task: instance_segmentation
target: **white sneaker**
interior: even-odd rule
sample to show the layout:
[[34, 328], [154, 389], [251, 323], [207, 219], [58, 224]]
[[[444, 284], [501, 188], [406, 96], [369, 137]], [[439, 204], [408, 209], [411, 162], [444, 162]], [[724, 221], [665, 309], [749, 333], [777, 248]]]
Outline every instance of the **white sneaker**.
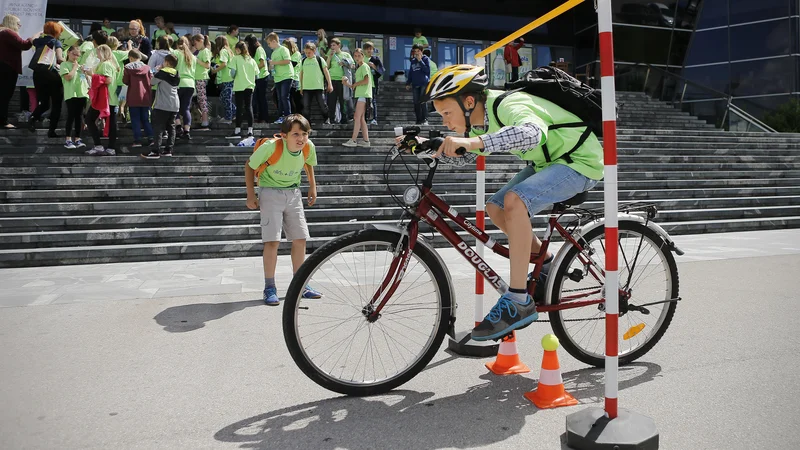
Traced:
[[75, 144], [70, 140], [67, 140], [64, 146], [67, 149], [75, 149], [77, 148]]
[[86, 144], [81, 141], [83, 140], [79, 139], [75, 141], [74, 140], [74, 144], [76, 148], [82, 148], [86, 147]]
[[106, 156], [115, 156], [116, 154], [115, 150], [110, 148], [106, 148], [108, 149], [105, 149], [104, 154]]
[[87, 155], [94, 156], [103, 156], [105, 155], [105, 151], [104, 147], [100, 146], [96, 146], [91, 149], [85, 152]]
[[351, 139], [342, 144], [343, 146], [348, 147], [354, 147], [358, 146], [357, 142]]
[[378, 122], [374, 119], [371, 121], [370, 121], [369, 125], [378, 125]]
[[324, 125], [331, 125], [331, 123], [330, 119], [326, 119], [324, 123]]
[[422, 125], [427, 126], [429, 125], [428, 121], [426, 119], [422, 124]]
[[362, 140], [363, 141], [359, 141], [358, 144], [359, 147], [367, 147], [367, 148], [371, 147], [370, 141]]

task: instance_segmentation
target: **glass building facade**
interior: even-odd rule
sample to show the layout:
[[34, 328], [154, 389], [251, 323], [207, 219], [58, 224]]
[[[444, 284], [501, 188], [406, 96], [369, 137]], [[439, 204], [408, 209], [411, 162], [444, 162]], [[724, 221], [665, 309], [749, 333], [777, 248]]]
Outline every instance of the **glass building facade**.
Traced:
[[[645, 0], [613, 0], [615, 62], [618, 75], [617, 85], [620, 90], [642, 90], [646, 81], [649, 89], [653, 84], [643, 63], [668, 71], [712, 90], [689, 84], [684, 89], [677, 78], [671, 83], [665, 80], [658, 85], [662, 93], [674, 89], [681, 90], [675, 94], [685, 104], [690, 104], [693, 113], [703, 116], [703, 110], [718, 109], [721, 95], [732, 96], [737, 106], [760, 118], [781, 104], [800, 95], [800, 21], [798, 0], [680, 0], [670, 3], [661, 3]], [[575, 14], [576, 46], [576, 72], [591, 77], [598, 77], [597, 30], [592, 5], [587, 5]]]

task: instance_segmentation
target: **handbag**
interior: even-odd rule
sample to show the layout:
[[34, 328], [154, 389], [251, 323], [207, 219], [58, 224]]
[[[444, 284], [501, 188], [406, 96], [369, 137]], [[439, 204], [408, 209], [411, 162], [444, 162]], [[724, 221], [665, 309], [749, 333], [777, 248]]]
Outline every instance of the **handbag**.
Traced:
[[41, 47], [37, 48], [29, 64], [29, 68], [33, 70], [40, 70], [42, 69], [53, 70], [56, 63], [56, 51], [48, 44], [46, 44]]

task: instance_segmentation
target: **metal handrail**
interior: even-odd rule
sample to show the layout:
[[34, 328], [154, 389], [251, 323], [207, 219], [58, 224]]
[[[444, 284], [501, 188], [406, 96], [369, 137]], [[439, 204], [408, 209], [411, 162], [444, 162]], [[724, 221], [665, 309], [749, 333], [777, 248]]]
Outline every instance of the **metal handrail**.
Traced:
[[[766, 124], [745, 111], [741, 108], [733, 104], [735, 98], [731, 95], [700, 84], [684, 77], [647, 63], [636, 63], [634, 67], [646, 66], [647, 70], [643, 87], [643, 92], [646, 92], [651, 70], [683, 82], [684, 84], [680, 93], [679, 108], [683, 106], [686, 90], [688, 85], [713, 94], [718, 97], [710, 100], [726, 100], [726, 109], [722, 119], [723, 127], [731, 112], [735, 113], [743, 119], [754, 126], [767, 132], [778, 132]], [[673, 96], [673, 105], [675, 100]]]

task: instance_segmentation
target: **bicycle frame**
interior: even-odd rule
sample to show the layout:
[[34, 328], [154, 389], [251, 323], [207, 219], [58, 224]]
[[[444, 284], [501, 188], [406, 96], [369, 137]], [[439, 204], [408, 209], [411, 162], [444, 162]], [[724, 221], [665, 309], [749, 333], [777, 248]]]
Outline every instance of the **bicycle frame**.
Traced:
[[[381, 311], [401, 282], [411, 258], [419, 233], [419, 221], [423, 220], [440, 234], [502, 295], [509, 287], [500, 276], [446, 222], [445, 218], [450, 219], [460, 228], [474, 237], [495, 253], [507, 259], [509, 258], [509, 248], [502, 245], [461, 215], [452, 207], [432, 192], [432, 179], [438, 164], [434, 162], [421, 189], [421, 197], [395, 251], [395, 255], [386, 277], [368, 305], [370, 320], [377, 320]], [[578, 257], [592, 276], [600, 282], [605, 274], [603, 268], [585, 258], [582, 247], [558, 221], [559, 217], [563, 214], [554, 209], [549, 215], [547, 227], [540, 251], [530, 255], [530, 263], [535, 264], [532, 279], [528, 284], [528, 294], [533, 294], [554, 230], [560, 234], [565, 241], [579, 250]], [[592, 291], [579, 293], [575, 296], [561, 297], [559, 304], [537, 305], [537, 311], [546, 312], [577, 308], [605, 302], [605, 298], [583, 301], [578, 299], [602, 292], [602, 288]], [[373, 305], [385, 293], [377, 308]], [[408, 238], [408, 245], [403, 245], [405, 238]]]

